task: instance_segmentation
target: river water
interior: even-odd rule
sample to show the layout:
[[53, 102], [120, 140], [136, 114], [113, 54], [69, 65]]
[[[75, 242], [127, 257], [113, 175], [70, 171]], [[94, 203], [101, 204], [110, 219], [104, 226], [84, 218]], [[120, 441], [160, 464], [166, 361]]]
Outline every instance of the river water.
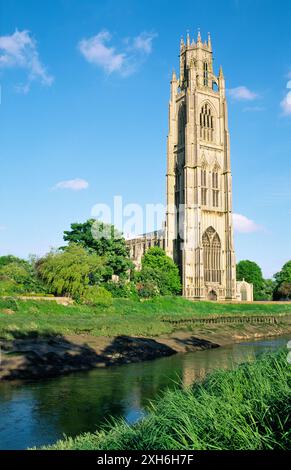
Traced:
[[176, 386], [187, 386], [210, 371], [218, 368], [229, 369], [242, 362], [250, 361], [263, 352], [286, 347], [289, 336], [241, 343], [215, 349], [184, 354], [179, 354], [169, 357], [141, 363], [118, 366], [77, 373], [62, 377], [35, 381], [20, 385], [0, 383], [0, 449], [21, 449], [53, 443], [64, 435], [73, 436], [83, 432], [93, 431], [112, 417], [124, 417], [128, 422], [133, 423], [144, 415], [145, 406], [166, 388]]

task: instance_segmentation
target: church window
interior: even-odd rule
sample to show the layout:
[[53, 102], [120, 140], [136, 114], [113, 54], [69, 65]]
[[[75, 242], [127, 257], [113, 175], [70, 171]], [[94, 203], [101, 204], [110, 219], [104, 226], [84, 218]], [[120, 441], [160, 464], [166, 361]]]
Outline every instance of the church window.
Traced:
[[216, 169], [212, 174], [212, 204], [215, 208], [219, 207], [219, 182], [218, 178], [219, 178], [218, 172]]
[[185, 143], [185, 132], [186, 118], [186, 114], [185, 105], [181, 105], [179, 110], [178, 119], [178, 146], [183, 146]]
[[203, 80], [204, 86], [208, 86], [208, 66], [207, 62], [204, 62], [203, 67]]
[[207, 170], [204, 168], [202, 168], [201, 171], [201, 204], [203, 205], [207, 205]]
[[202, 106], [200, 114], [200, 136], [203, 140], [208, 141], [213, 141], [214, 133], [214, 119], [209, 105], [207, 103]]
[[204, 278], [205, 282], [210, 282], [221, 283], [221, 244], [219, 236], [213, 227], [209, 227], [204, 233], [202, 239], [203, 252], [204, 274]]
[[213, 190], [213, 207], [216, 207], [216, 209], [219, 205], [219, 191], [217, 190]]

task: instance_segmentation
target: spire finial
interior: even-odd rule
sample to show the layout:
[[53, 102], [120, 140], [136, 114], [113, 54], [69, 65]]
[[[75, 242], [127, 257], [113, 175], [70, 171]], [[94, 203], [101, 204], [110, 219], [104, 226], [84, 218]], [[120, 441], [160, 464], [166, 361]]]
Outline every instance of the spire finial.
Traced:
[[221, 64], [220, 66], [219, 73], [219, 77], [222, 78], [224, 78], [223, 70]]
[[202, 42], [201, 38], [201, 34], [200, 29], [199, 27], [198, 30], [197, 43], [201, 43]]
[[190, 46], [190, 39], [189, 28], [187, 31], [187, 46]]
[[172, 82], [173, 82], [177, 80], [175, 69], [173, 69], [172, 74]]
[[211, 52], [212, 51], [211, 36], [210, 32], [208, 32], [208, 42], [207, 46], [208, 44], [208, 48]]

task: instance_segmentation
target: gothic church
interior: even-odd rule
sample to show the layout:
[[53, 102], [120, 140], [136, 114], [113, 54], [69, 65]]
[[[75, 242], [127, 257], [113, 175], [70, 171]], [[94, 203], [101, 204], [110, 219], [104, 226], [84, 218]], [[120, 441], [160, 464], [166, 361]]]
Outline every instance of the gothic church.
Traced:
[[233, 238], [232, 205], [232, 181], [230, 159], [230, 148], [225, 81], [221, 66], [218, 75], [214, 74], [211, 38], [203, 42], [199, 31], [196, 43], [187, 33], [186, 44], [182, 38], [180, 45], [180, 69], [179, 78], [173, 71], [170, 88], [169, 117], [169, 129], [167, 147], [167, 167], [166, 182], [167, 208], [165, 226], [163, 230], [141, 236], [127, 241], [132, 258], [139, 269], [143, 253], [150, 247], [157, 245], [163, 247], [166, 252], [179, 265], [183, 288], [183, 296], [195, 300], [212, 300], [249, 301], [253, 300], [251, 284], [236, 281], [236, 265]]

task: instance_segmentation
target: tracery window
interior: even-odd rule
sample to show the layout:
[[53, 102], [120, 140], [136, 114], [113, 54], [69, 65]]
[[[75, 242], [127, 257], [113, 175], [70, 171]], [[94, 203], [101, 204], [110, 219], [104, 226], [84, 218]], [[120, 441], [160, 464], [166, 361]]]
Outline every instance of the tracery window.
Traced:
[[200, 137], [204, 140], [209, 141], [213, 141], [214, 135], [214, 118], [211, 111], [210, 106], [206, 103], [202, 106], [200, 114]]
[[221, 244], [219, 236], [213, 227], [209, 227], [204, 233], [202, 238], [203, 252], [204, 274], [204, 278], [205, 282], [210, 282], [221, 283]]

